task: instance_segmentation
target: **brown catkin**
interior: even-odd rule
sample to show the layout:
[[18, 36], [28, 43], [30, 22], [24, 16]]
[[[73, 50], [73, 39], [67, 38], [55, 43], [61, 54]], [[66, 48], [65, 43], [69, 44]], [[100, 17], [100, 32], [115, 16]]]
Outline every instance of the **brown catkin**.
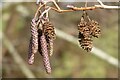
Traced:
[[28, 58], [28, 62], [29, 64], [33, 64], [34, 62], [34, 57], [35, 53], [38, 51], [38, 30], [37, 25], [35, 21], [35, 19], [32, 19], [31, 25], [30, 30], [31, 28], [31, 36], [29, 45], [29, 49]]
[[53, 40], [51, 39], [49, 39], [48, 45], [49, 55], [52, 56], [53, 54]]
[[38, 30], [37, 26], [38, 26], [35, 21], [35, 19], [32, 19], [31, 26], [31, 33], [32, 41], [32, 45], [33, 53], [36, 53], [38, 50]]
[[30, 38], [29, 49], [28, 58], [28, 62], [29, 64], [33, 64], [34, 62], [34, 55], [32, 45], [32, 37]]
[[41, 46], [41, 42], [40, 41], [42, 34], [42, 30], [40, 28], [38, 31], [38, 51], [42, 56]]
[[53, 41], [56, 37], [56, 36], [53, 24], [49, 21], [46, 20], [44, 24], [43, 25], [43, 32], [45, 35], [48, 45], [49, 55], [52, 56], [53, 52]]
[[43, 58], [44, 65], [47, 73], [50, 74], [51, 72], [51, 68], [49, 58], [48, 52], [47, 43], [44, 33], [43, 33], [41, 37], [40, 36], [41, 49], [42, 54]]

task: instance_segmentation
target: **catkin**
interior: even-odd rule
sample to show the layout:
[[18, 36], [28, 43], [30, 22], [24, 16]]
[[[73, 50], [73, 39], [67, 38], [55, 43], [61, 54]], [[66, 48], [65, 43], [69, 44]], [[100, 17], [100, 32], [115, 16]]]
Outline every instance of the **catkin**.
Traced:
[[47, 42], [44, 34], [42, 34], [41, 38], [40, 36], [41, 49], [42, 54], [43, 58], [44, 65], [47, 73], [50, 74], [51, 72], [51, 68], [49, 58], [47, 44]]
[[28, 62], [29, 64], [33, 64], [34, 62], [34, 57], [35, 53], [38, 51], [38, 30], [37, 25], [35, 21], [35, 19], [32, 19], [31, 25], [30, 30], [31, 28], [31, 36], [29, 45], [29, 49], [28, 58]]
[[32, 45], [32, 36], [30, 39], [29, 47], [28, 58], [28, 62], [29, 64], [33, 64], [34, 62], [34, 55]]
[[38, 26], [35, 21], [35, 19], [32, 19], [31, 26], [31, 33], [32, 41], [32, 45], [33, 53], [36, 53], [38, 50], [38, 30], [37, 26]]
[[49, 55], [52, 56], [53, 52], [53, 41], [56, 37], [54, 29], [54, 27], [51, 22], [47, 21], [45, 21], [45, 23], [43, 25], [43, 32], [45, 35], [48, 45]]

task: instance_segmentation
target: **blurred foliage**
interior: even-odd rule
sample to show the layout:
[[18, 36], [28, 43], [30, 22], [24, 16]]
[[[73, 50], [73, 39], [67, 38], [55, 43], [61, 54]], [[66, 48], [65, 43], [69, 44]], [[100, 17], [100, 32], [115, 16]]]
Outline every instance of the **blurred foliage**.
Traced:
[[[118, 69], [95, 56], [94, 55], [83, 50], [77, 46], [73, 44], [61, 39], [57, 37], [54, 44], [54, 53], [52, 57], [51, 56], [52, 74], [48, 76], [45, 72], [42, 60], [40, 54], [36, 54], [35, 62], [32, 66], [28, 65], [28, 69], [29, 67], [35, 75], [40, 78], [47, 77], [53, 77], [57, 78], [64, 77], [73, 77], [71, 78], [78, 77], [82, 78], [84, 77], [88, 78], [89, 77], [93, 78], [100, 77], [98, 78], [106, 77], [113, 78], [118, 76]], [[8, 37], [15, 47], [16, 49], [23, 58], [27, 64], [28, 44], [29, 44], [30, 34], [30, 23], [33, 16], [37, 7], [34, 3], [4, 3], [3, 8], [3, 15], [2, 17], [3, 21], [1, 21], [3, 24], [2, 28], [4, 33]], [[114, 57], [118, 58], [118, 11], [116, 10], [103, 10], [98, 9], [98, 10], [91, 11], [87, 11], [90, 17], [91, 18], [96, 20], [100, 23], [102, 31], [101, 37], [97, 39], [94, 39], [94, 46], [97, 47], [106, 52]], [[78, 36], [77, 24], [79, 23], [81, 16], [83, 12], [81, 11], [77, 12], [63, 13], [59, 14], [54, 11], [50, 11], [50, 18], [56, 28], [63, 30], [63, 31], [76, 37]], [[15, 77], [25, 77], [21, 72], [19, 68], [15, 62], [13, 60], [7, 49], [3, 46], [3, 51], [2, 53], [4, 58], [3, 59], [3, 77], [8, 77], [6, 78]], [[60, 6], [65, 6], [68, 4], [73, 4], [76, 6], [80, 6], [78, 7], [84, 6], [84, 3], [59, 3]], [[21, 6], [28, 10], [29, 15], [23, 15], [20, 11], [24, 11], [26, 10], [21, 10], [19, 11], [20, 7], [18, 6]], [[89, 6], [96, 4], [94, 3], [89, 3]]]

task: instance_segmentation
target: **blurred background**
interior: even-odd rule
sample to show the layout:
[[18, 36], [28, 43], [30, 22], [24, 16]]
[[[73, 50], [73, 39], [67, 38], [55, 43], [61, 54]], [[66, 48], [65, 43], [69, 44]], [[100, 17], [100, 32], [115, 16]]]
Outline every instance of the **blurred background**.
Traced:
[[[51, 64], [52, 70], [52, 74], [48, 75], [45, 71], [43, 64], [41, 55], [38, 52], [35, 56], [35, 63], [32, 65], [28, 65], [27, 61], [28, 55], [28, 49], [30, 37], [30, 24], [32, 17], [33, 19], [34, 14], [38, 7], [35, 3], [30, 2], [26, 3], [17, 3], [7, 2], [2, 4], [2, 16], [1, 14], [2, 19], [0, 19], [0, 25], [3, 24], [0, 27], [0, 31], [4, 32], [3, 33], [2, 50], [2, 67], [0, 70], [2, 70], [2, 74], [1, 74], [3, 78], [28, 78], [32, 77], [43, 78], [50, 78], [48, 77], [57, 78], [64, 78], [68, 77], [73, 78], [117, 78], [118, 76], [118, 66], [116, 65], [116, 61], [118, 58], [118, 10], [112, 10], [98, 9], [91, 11], [87, 11], [91, 19], [95, 20], [99, 22], [102, 34], [101, 35], [98, 39], [94, 38], [93, 43], [94, 47], [98, 49], [105, 53], [107, 56], [102, 55], [103, 54], [102, 53], [98, 51], [94, 52], [94, 50], [90, 53], [91, 52], [87, 52], [80, 48], [77, 40], [78, 34], [77, 25], [79, 22], [83, 12], [81, 11], [72, 12], [66, 13], [58, 13], [54, 11], [51, 10], [49, 13], [51, 22], [54, 24], [56, 31], [57, 37], [55, 41], [54, 42], [54, 53], [52, 57], [50, 57]], [[84, 6], [84, 3], [79, 2], [75, 3], [61, 3], [63, 2], [59, 3], [59, 4], [62, 9], [66, 9], [65, 8], [67, 4], [72, 4], [75, 6], [79, 7]], [[97, 3], [91, 2], [93, 3], [88, 3], [88, 6], [91, 6], [99, 3]], [[112, 5], [119, 5], [116, 3], [107, 3], [105, 4]], [[72, 36], [75, 40], [70, 41]], [[113, 58], [115, 59], [113, 62]]]

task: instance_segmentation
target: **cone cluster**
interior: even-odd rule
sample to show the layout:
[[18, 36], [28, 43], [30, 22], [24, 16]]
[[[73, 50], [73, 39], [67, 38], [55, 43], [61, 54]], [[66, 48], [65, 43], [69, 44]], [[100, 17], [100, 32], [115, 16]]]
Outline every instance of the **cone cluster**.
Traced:
[[47, 73], [51, 73], [51, 69], [49, 57], [53, 54], [53, 42], [56, 36], [55, 33], [53, 24], [48, 20], [50, 19], [42, 18], [41, 18], [37, 20], [33, 18], [31, 22], [31, 28], [30, 26], [31, 32], [31, 37], [29, 45], [29, 48], [28, 61], [29, 64], [33, 64], [34, 62], [34, 58], [36, 53], [38, 52], [42, 55], [43, 59], [43, 62]]
[[92, 50], [93, 44], [92, 36], [93, 37], [94, 37], [98, 38], [101, 32], [98, 22], [90, 19], [86, 12], [84, 12], [82, 16], [79, 24], [78, 25], [78, 29], [79, 33], [78, 38], [79, 38], [79, 42], [82, 48], [88, 52]]
[[[38, 51], [40, 53], [43, 59], [44, 66], [47, 73], [50, 74], [51, 72], [50, 60], [49, 59], [51, 55], [52, 57], [53, 51], [53, 44], [56, 37], [55, 30], [53, 29], [55, 29], [53, 25], [49, 20], [49, 16], [47, 10], [48, 12], [50, 8], [46, 9], [48, 8], [45, 6], [43, 6], [42, 9], [40, 9], [38, 8], [37, 12], [35, 14], [34, 18], [32, 19], [30, 28], [31, 32], [31, 36], [29, 45], [28, 62], [29, 64], [33, 64], [34, 62], [35, 55]], [[94, 37], [98, 38], [101, 32], [98, 22], [94, 20], [91, 20], [85, 11], [84, 12], [80, 20], [80, 23], [78, 25], [78, 29], [79, 33], [78, 38], [79, 38], [79, 42], [82, 48], [87, 51], [91, 51], [93, 46], [93, 42], [92, 38]]]

